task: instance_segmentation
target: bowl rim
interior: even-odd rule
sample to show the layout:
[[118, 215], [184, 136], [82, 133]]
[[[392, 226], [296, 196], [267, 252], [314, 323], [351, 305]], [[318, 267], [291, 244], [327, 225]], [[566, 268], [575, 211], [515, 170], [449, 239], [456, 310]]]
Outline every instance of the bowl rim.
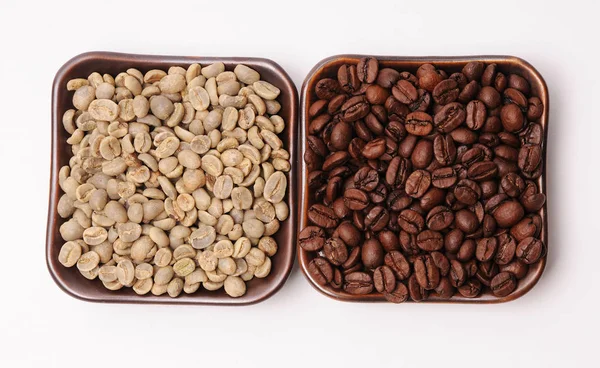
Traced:
[[[89, 302], [125, 304], [201, 305], [238, 306], [255, 304], [268, 299], [281, 289], [289, 278], [295, 261], [295, 244], [293, 240], [298, 228], [296, 204], [294, 200], [297, 181], [294, 176], [298, 175], [295, 137], [298, 131], [298, 90], [288, 74], [277, 62], [267, 58], [257, 57], [186, 56], [138, 54], [102, 51], [90, 51], [76, 55], [63, 64], [55, 74], [52, 85], [51, 112], [51, 145], [48, 210], [46, 228], [45, 260], [48, 271], [56, 285], [64, 292], [73, 298]], [[58, 184], [58, 173], [60, 169], [58, 162], [59, 129], [62, 129], [62, 116], [59, 116], [59, 93], [68, 93], [62, 82], [66, 83], [68, 70], [88, 62], [102, 60], [108, 63], [119, 61], [129, 62], [132, 68], [143, 68], [139, 65], [151, 63], [162, 64], [165, 69], [175, 65], [188, 65], [192, 63], [209, 64], [215, 62], [222, 62], [226, 64], [242, 64], [268, 71], [273, 74], [282, 92], [286, 94], [289, 101], [289, 109], [290, 121], [287, 122], [291, 168], [288, 174], [288, 185], [287, 202], [290, 210], [288, 219], [290, 230], [290, 240], [283, 245], [288, 247], [288, 255], [278, 263], [282, 270], [274, 280], [257, 294], [249, 297], [233, 298], [226, 296], [207, 296], [194, 293], [185, 298], [171, 298], [167, 296], [110, 294], [110, 290], [103, 296], [95, 296], [89, 293], [79, 292], [67, 281], [61, 278], [57, 270], [58, 261], [53, 259], [51, 252], [53, 245], [53, 232], [59, 221], [59, 217], [56, 209], [61, 190]]]
[[[529, 73], [532, 79], [539, 89], [544, 108], [543, 114], [539, 121], [543, 128], [542, 155], [544, 163], [542, 174], [536, 181], [542, 193], [548, 194], [546, 184], [547, 157], [546, 152], [548, 136], [549, 110], [550, 105], [548, 88], [544, 79], [534, 66], [527, 61], [519, 57], [508, 55], [425, 56], [403, 56], [381, 55], [351, 54], [338, 54], [321, 59], [309, 72], [303, 82], [300, 94], [300, 120], [298, 126], [299, 131], [298, 135], [300, 154], [304, 154], [306, 148], [308, 100], [309, 89], [316, 82], [315, 77], [322, 71], [336, 63], [345, 60], [356, 62], [363, 57], [374, 57], [380, 62], [396, 64], [397, 68], [412, 63], [432, 63], [442, 67], [452, 65], [465, 64], [472, 61], [480, 61], [486, 64], [495, 63], [504, 64], [517, 67]], [[542, 230], [540, 235], [546, 246], [545, 256], [535, 264], [536, 270], [530, 270], [528, 274], [523, 280], [527, 282], [508, 296], [498, 297], [488, 294], [475, 298], [467, 298], [455, 295], [450, 299], [445, 300], [438, 298], [424, 300], [418, 303], [439, 304], [497, 304], [516, 300], [529, 292], [539, 281], [544, 272], [548, 257], [548, 197], [540, 212], [542, 220]], [[334, 300], [346, 302], [387, 302], [382, 294], [376, 292], [365, 295], [353, 295], [335, 290], [318, 284], [308, 272], [308, 252], [297, 246], [297, 259], [302, 272], [313, 288], [322, 294]], [[305, 161], [301, 159], [298, 176], [298, 198], [299, 204], [298, 225], [299, 231], [308, 225], [307, 216], [308, 205], [307, 186], [307, 171]]]

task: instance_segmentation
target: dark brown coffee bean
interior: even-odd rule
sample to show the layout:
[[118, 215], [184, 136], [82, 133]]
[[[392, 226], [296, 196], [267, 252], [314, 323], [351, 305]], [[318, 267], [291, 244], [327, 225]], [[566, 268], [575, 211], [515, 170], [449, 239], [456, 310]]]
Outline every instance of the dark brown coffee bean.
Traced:
[[406, 159], [396, 156], [390, 162], [386, 171], [385, 180], [387, 184], [394, 188], [402, 188], [406, 182], [410, 168], [410, 162]]
[[338, 150], [346, 150], [351, 141], [353, 137], [352, 127], [348, 123], [341, 121], [333, 126], [330, 139], [332, 147]]
[[383, 295], [387, 301], [394, 303], [401, 303], [405, 302], [408, 298], [409, 294], [409, 292], [407, 288], [404, 284], [398, 282], [395, 288], [392, 292], [384, 292]]
[[418, 82], [419, 86], [429, 92], [433, 92], [435, 87], [444, 79], [444, 77], [439, 70], [431, 70], [421, 74]]
[[332, 98], [329, 102], [327, 106], [327, 110], [328, 114], [332, 115], [336, 115], [339, 111], [340, 112], [341, 108], [348, 98], [346, 94], [341, 94]]
[[392, 121], [386, 126], [385, 131], [386, 136], [387, 136], [396, 141], [401, 141], [405, 138], [407, 134], [406, 130], [402, 124], [400, 122], [396, 121]]
[[379, 67], [377, 59], [370, 57], [364, 57], [359, 60], [357, 67], [357, 71], [359, 80], [364, 83], [374, 83], [378, 77], [379, 71]]
[[496, 207], [489, 211], [487, 209], [489, 202], [496, 197], [493, 197], [486, 205], [486, 212], [491, 213], [494, 217], [499, 227], [505, 228], [509, 228], [518, 223], [524, 216], [524, 210], [522, 206], [518, 201], [514, 200], [506, 200], [499, 203]]
[[448, 207], [442, 206], [438, 206], [430, 210], [426, 218], [427, 227], [432, 230], [436, 231], [440, 231], [445, 229], [449, 227], [454, 221], [454, 214]]
[[377, 237], [385, 251], [389, 252], [400, 249], [399, 240], [398, 235], [394, 232], [390, 230], [384, 230], [380, 231]]
[[400, 73], [394, 69], [388, 68], [384, 68], [379, 71], [377, 76], [376, 83], [384, 88], [391, 88], [400, 78]]
[[463, 285], [467, 278], [467, 274], [463, 266], [459, 261], [455, 260], [451, 260], [450, 263], [449, 277], [451, 285], [455, 287], [459, 287]]
[[371, 131], [366, 125], [363, 121], [358, 121], [354, 123], [354, 129], [357, 136], [364, 141], [363, 148], [366, 143], [367, 142], [371, 142], [369, 141], [373, 140], [373, 135]]
[[512, 273], [506, 272], [500, 272], [492, 279], [491, 283], [490, 288], [495, 296], [504, 297], [510, 294], [515, 290], [517, 286], [517, 282], [515, 277]]
[[382, 265], [384, 260], [384, 252], [383, 248], [378, 240], [374, 238], [372, 238], [365, 241], [362, 246], [361, 252], [361, 256], [362, 262], [367, 269], [373, 269], [378, 267]]
[[406, 182], [405, 189], [408, 195], [414, 198], [418, 198], [422, 196], [427, 190], [431, 184], [431, 178], [430, 173], [424, 170], [416, 170], [411, 173]]
[[452, 79], [456, 81], [460, 89], [464, 88], [467, 85], [468, 81], [467, 77], [462, 73], [460, 72], [456, 72], [458, 73], [454, 73], [449, 76], [449, 79]]
[[413, 135], [420, 136], [426, 136], [432, 131], [433, 127], [433, 118], [428, 114], [424, 112], [419, 111], [415, 111], [407, 115], [406, 118], [405, 127], [408, 133]]
[[407, 135], [406, 138], [401, 141], [399, 145], [398, 150], [399, 155], [405, 158], [410, 158], [418, 140], [418, 137], [413, 135]]
[[497, 239], [494, 237], [490, 237], [486, 238], [482, 238], [477, 241], [476, 254], [476, 258], [481, 262], [486, 262], [492, 259], [496, 252], [498, 245]]
[[408, 196], [404, 191], [400, 190], [395, 190], [390, 193], [387, 198], [386, 203], [388, 207], [391, 211], [400, 211], [410, 206], [412, 202], [412, 197]]
[[432, 257], [428, 255], [424, 255], [416, 258], [414, 262], [414, 270], [417, 281], [421, 287], [427, 290], [431, 290], [435, 289], [438, 285], [440, 280], [440, 274], [439, 270], [433, 261]]
[[308, 273], [313, 280], [320, 285], [324, 286], [331, 282], [333, 278], [334, 274], [333, 269], [330, 263], [326, 259], [321, 257], [317, 257], [312, 260], [307, 267]]
[[489, 133], [498, 133], [502, 131], [502, 124], [500, 118], [496, 116], [488, 116], [484, 125], [482, 129], [482, 132]]
[[443, 167], [445, 168], [440, 168], [433, 171], [431, 175], [431, 183], [434, 187], [444, 189], [449, 188], [455, 184], [457, 180], [457, 174], [452, 167]]
[[497, 64], [493, 63], [486, 66], [488, 67], [485, 68], [481, 77], [481, 82], [482, 86], [492, 86], [496, 77], [497, 71]]
[[299, 244], [301, 248], [307, 251], [318, 251], [323, 247], [325, 243], [326, 237], [325, 231], [321, 228], [316, 226], [308, 226], [299, 233]]
[[509, 161], [516, 162], [518, 159], [518, 150], [514, 148], [507, 145], [500, 145], [494, 148], [494, 153], [496, 157]]
[[384, 260], [385, 264], [393, 271], [396, 276], [397, 280], [406, 280], [410, 276], [411, 272], [410, 264], [404, 256], [400, 251], [391, 251], [385, 255]]
[[331, 208], [328, 207], [321, 204], [314, 204], [309, 208], [308, 213], [308, 218], [311, 222], [320, 227], [327, 228], [333, 228], [337, 226], [339, 220]]
[[528, 237], [519, 242], [516, 249], [516, 257], [524, 263], [529, 265], [535, 263], [542, 257], [545, 252], [544, 245], [542, 241], [538, 239], [532, 237]]
[[395, 98], [400, 102], [404, 104], [411, 104], [415, 102], [418, 98], [418, 93], [416, 88], [413, 84], [406, 80], [400, 80], [392, 87], [392, 93]]
[[347, 260], [348, 256], [348, 251], [346, 246], [344, 242], [339, 238], [329, 238], [325, 243], [323, 249], [323, 253], [328, 260], [333, 264], [338, 266], [342, 264]]
[[418, 97], [416, 101], [408, 105], [409, 109], [412, 111], [420, 111], [425, 112], [429, 107], [431, 103], [431, 96], [429, 92], [424, 89], [420, 88], [418, 90], [417, 89]]
[[544, 109], [543, 103], [542, 102], [539, 98], [534, 96], [535, 97], [530, 97], [528, 100], [527, 119], [530, 121], [535, 121], [541, 117], [543, 113]]
[[323, 170], [328, 171], [329, 171], [339, 166], [343, 165], [348, 161], [350, 157], [348, 153], [344, 151], [338, 151], [329, 155], [325, 160], [323, 164]]
[[347, 207], [352, 210], [363, 210], [368, 206], [370, 201], [368, 195], [363, 191], [359, 189], [349, 189], [344, 192], [344, 202]]
[[483, 236], [485, 237], [489, 237], [495, 234], [497, 229], [497, 224], [493, 216], [489, 215], [490, 214], [485, 214], [483, 218], [482, 224], [482, 228]]
[[447, 277], [442, 277], [438, 286], [434, 289], [440, 298], [440, 299], [447, 300], [451, 298], [454, 294], [455, 290]]
[[494, 88], [490, 86], [483, 86], [477, 95], [477, 99], [485, 104], [489, 109], [493, 109], [501, 105], [501, 97], [499, 92]]
[[448, 275], [450, 268], [450, 263], [448, 259], [445, 255], [440, 252], [436, 251], [435, 251], [431, 253], [431, 256], [436, 266], [440, 271], [440, 275], [444, 277]]
[[477, 100], [473, 100], [468, 103], [466, 107], [466, 125], [472, 130], [478, 130], [482, 128], [487, 119], [487, 113], [486, 106], [482, 102]]
[[358, 230], [351, 222], [345, 221], [340, 224], [337, 229], [337, 236], [343, 240], [345, 244], [351, 247], [356, 247], [361, 244], [362, 238], [362, 234]]
[[474, 81], [472, 80], [479, 81], [484, 71], [485, 66], [483, 62], [475, 61], [473, 61], [468, 63], [463, 67], [462, 72], [467, 78], [470, 81]]
[[365, 225], [367, 229], [376, 232], [383, 230], [386, 227], [389, 220], [389, 213], [387, 209], [382, 206], [375, 206], [366, 214], [365, 219]]
[[310, 105], [308, 112], [309, 117], [311, 118], [317, 116], [321, 114], [327, 110], [328, 102], [327, 100], [317, 100]]
[[530, 89], [529, 84], [526, 79], [516, 74], [510, 74], [508, 78], [508, 87], [513, 88], [518, 90], [525, 94], [529, 94]]
[[363, 158], [362, 155], [362, 148], [363, 150], [365, 143], [366, 145], [365, 141], [359, 138], [355, 138], [353, 139], [352, 139], [348, 148], [348, 152], [351, 157], [356, 160], [360, 160]]
[[479, 183], [480, 188], [482, 193], [481, 198], [484, 199], [488, 199], [497, 194], [498, 190], [498, 183], [495, 181], [492, 180], [488, 181], [484, 181]]
[[444, 245], [447, 252], [452, 253], [457, 253], [462, 245], [464, 237], [464, 233], [460, 229], [456, 228], [457, 229], [453, 229], [446, 234], [444, 240]]
[[451, 79], [447, 79], [437, 84], [433, 90], [432, 95], [435, 102], [441, 105], [445, 105], [456, 100], [460, 92], [457, 81]]
[[433, 158], [433, 145], [431, 141], [427, 140], [421, 140], [417, 142], [411, 156], [411, 161], [413, 168], [418, 169], [424, 169], [428, 167], [431, 162]]
[[342, 115], [342, 119], [347, 122], [353, 122], [363, 118], [368, 114], [370, 110], [370, 106], [366, 100], [365, 96], [356, 96], [347, 100], [342, 106], [341, 111]]
[[433, 149], [435, 158], [440, 164], [445, 166], [453, 164], [456, 159], [456, 147], [453, 138], [449, 135], [442, 135], [442, 134], [435, 137], [433, 145]]
[[465, 151], [461, 157], [461, 161], [467, 168], [478, 162], [482, 162], [482, 161], [486, 160], [486, 154], [484, 150], [479, 146], [477, 146], [472, 148]]
[[524, 218], [515, 225], [510, 229], [510, 234], [514, 237], [517, 242], [519, 242], [528, 237], [538, 237], [541, 231], [542, 224], [541, 221], [541, 217], [538, 215], [531, 215]]
[[482, 162], [477, 162], [470, 166], [467, 172], [469, 179], [477, 181], [484, 181], [489, 180], [496, 177], [498, 173], [498, 168], [495, 162], [488, 161], [484, 161]]
[[494, 276], [499, 272], [499, 268], [496, 263], [489, 261], [491, 262], [483, 262], [479, 263], [477, 269], [476, 278], [480, 281], [482, 285], [489, 287]]
[[365, 95], [368, 102], [374, 105], [380, 105], [384, 104], [387, 99], [390, 95], [389, 90], [382, 87], [378, 85], [374, 84], [369, 86], [366, 91]]
[[394, 274], [391, 268], [385, 265], [376, 268], [373, 272], [373, 283], [376, 290], [381, 293], [389, 293], [393, 292], [396, 287], [396, 279]]
[[336, 268], [334, 268], [334, 274], [333, 278], [329, 284], [332, 288], [337, 289], [341, 289], [343, 285], [343, 276], [340, 270]]
[[340, 93], [341, 89], [338, 82], [336, 80], [329, 78], [325, 78], [316, 83], [315, 92], [319, 99], [329, 100]]
[[362, 151], [363, 156], [368, 159], [376, 159], [380, 157], [385, 153], [386, 149], [386, 140], [383, 138], [378, 138], [367, 143], [364, 147]]
[[543, 130], [540, 124], [534, 123], [530, 123], [523, 131], [519, 133], [521, 139], [521, 143], [524, 145], [530, 144], [531, 145], [541, 145], [542, 141], [544, 135]]
[[338, 197], [339, 192], [343, 185], [343, 180], [340, 176], [336, 176], [329, 181], [326, 187], [325, 199], [324, 200], [328, 205], [332, 204]]
[[374, 135], [379, 136], [383, 134], [385, 129], [384, 125], [383, 124], [373, 113], [369, 113], [365, 118], [364, 121], [366, 126]]
[[309, 135], [307, 138], [307, 143], [308, 147], [312, 150], [318, 155], [322, 157], [326, 157], [328, 153], [327, 151], [327, 147], [321, 138], [318, 137], [313, 135]]
[[416, 302], [419, 302], [427, 299], [428, 297], [428, 291], [421, 286], [417, 280], [416, 276], [414, 274], [409, 278], [408, 283], [408, 288], [409, 294], [412, 300]]
[[506, 88], [508, 84], [508, 79], [504, 74], [499, 72], [497, 74], [493, 84], [493, 86], [498, 92], [502, 93]]
[[541, 163], [542, 155], [541, 147], [538, 145], [525, 145], [520, 148], [518, 159], [518, 166], [524, 173], [531, 172], [535, 171]]
[[467, 179], [463, 179], [458, 182], [455, 187], [453, 193], [457, 200], [465, 204], [469, 205], [473, 205], [481, 198], [482, 192], [480, 186], [475, 182], [471, 180]]
[[343, 91], [347, 93], [351, 94], [359, 89], [361, 82], [358, 77], [357, 70], [356, 66], [344, 64], [338, 70], [337, 77], [340, 85]]
[[429, 211], [435, 207], [441, 204], [445, 201], [446, 192], [442, 189], [436, 188], [437, 187], [432, 187], [421, 197], [419, 203], [421, 208], [425, 211]]
[[522, 279], [528, 274], [529, 266], [521, 261], [519, 260], [514, 260], [514, 261], [506, 265], [504, 265], [500, 266], [500, 271], [504, 272], [504, 271], [512, 273], [518, 280]]
[[523, 179], [519, 175], [515, 173], [510, 173], [506, 175], [501, 179], [501, 186], [504, 192], [508, 195], [512, 197], [519, 197], [525, 188], [525, 183]]
[[465, 104], [474, 99], [478, 94], [480, 90], [480, 85], [476, 82], [478, 81], [470, 81], [466, 86], [462, 88], [460, 93], [458, 97], [458, 101], [464, 104]]
[[505, 265], [509, 263], [513, 260], [516, 250], [517, 243], [512, 235], [508, 233], [504, 233], [497, 236], [498, 242], [498, 248], [496, 254], [494, 258], [495, 263], [501, 265]]
[[394, 96], [389, 96], [384, 105], [387, 111], [388, 115], [388, 119], [391, 121], [398, 121], [404, 123], [406, 119], [406, 116], [411, 112], [407, 105], [404, 104], [397, 100]]
[[373, 203], [374, 204], [380, 204], [384, 202], [388, 196], [388, 191], [387, 187], [384, 183], [380, 183], [374, 190], [368, 193], [369, 197]]
[[354, 182], [355, 188], [365, 191], [371, 191], [375, 189], [379, 183], [379, 176], [376, 170], [374, 170], [367, 166], [364, 166], [355, 173], [354, 178]]
[[472, 212], [463, 208], [454, 214], [454, 223], [456, 226], [458, 228], [466, 234], [470, 234], [476, 230], [479, 225], [479, 221], [477, 220], [477, 216]]
[[466, 239], [463, 243], [459, 249], [458, 253], [457, 254], [457, 259], [462, 262], [465, 262], [471, 260], [475, 255], [476, 250], [477, 246], [475, 241], [471, 239]]
[[371, 277], [368, 273], [360, 272], [352, 272], [345, 276], [344, 290], [350, 294], [359, 295], [363, 295], [371, 293], [373, 290], [373, 282]]
[[467, 298], [473, 298], [477, 297], [480, 293], [482, 288], [481, 284], [477, 279], [473, 279], [471, 278], [466, 281], [462, 286], [458, 287], [458, 290], [461, 295]]
[[517, 132], [524, 128], [525, 118], [520, 108], [515, 104], [511, 103], [502, 107], [500, 116], [502, 123], [504, 129], [509, 132]]
[[424, 230], [417, 235], [417, 246], [424, 251], [431, 252], [439, 250], [443, 247], [443, 236], [439, 232], [431, 230]]
[[425, 222], [422, 216], [417, 212], [411, 209], [406, 209], [401, 211], [398, 218], [398, 223], [401, 228], [405, 231], [411, 234], [417, 234], [421, 232], [425, 226]]
[[478, 139], [478, 134], [475, 132], [465, 127], [460, 127], [455, 129], [449, 133], [457, 144], [470, 145], [476, 143]]

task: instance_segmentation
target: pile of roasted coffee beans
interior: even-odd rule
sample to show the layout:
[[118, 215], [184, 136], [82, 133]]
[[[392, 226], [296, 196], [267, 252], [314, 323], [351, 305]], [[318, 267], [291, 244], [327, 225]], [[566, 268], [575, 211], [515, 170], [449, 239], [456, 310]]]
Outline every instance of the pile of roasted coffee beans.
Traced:
[[433, 297], [448, 299], [457, 294], [471, 299], [489, 290], [495, 297], [505, 297], [517, 288], [518, 281], [526, 276], [530, 266], [545, 256], [545, 244], [541, 241], [542, 221], [539, 212], [547, 199], [536, 183], [543, 170], [543, 128], [538, 122], [544, 111], [542, 101], [532, 94], [528, 80], [516, 74], [503, 74], [497, 65], [476, 61], [466, 64], [461, 71], [450, 74], [432, 64], [422, 64], [415, 72], [381, 68], [377, 59], [367, 56], [355, 65], [340, 65], [336, 77], [320, 79], [315, 86], [308, 112], [308, 134], [304, 156], [308, 172], [309, 203], [308, 218], [310, 224], [299, 233], [299, 246], [316, 255], [306, 268], [312, 279], [321, 285], [356, 295], [378, 292], [391, 302], [420, 301]]

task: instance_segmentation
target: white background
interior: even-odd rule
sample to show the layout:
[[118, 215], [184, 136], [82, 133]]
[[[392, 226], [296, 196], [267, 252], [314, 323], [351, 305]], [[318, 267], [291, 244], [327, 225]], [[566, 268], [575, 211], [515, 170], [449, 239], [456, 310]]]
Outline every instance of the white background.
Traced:
[[[135, 4], [126, 1], [20, 2], [0, 0], [0, 325], [0, 367], [44, 366], [79, 367], [133, 366], [299, 367], [382, 366], [408, 367], [463, 366], [509, 367], [597, 366], [600, 245], [598, 239], [598, 194], [599, 110], [598, 19], [592, 1], [531, 1], [471, 2], [449, 1], [377, 2], [278, 1], [267, 4], [259, 1], [146, 1]], [[548, 169], [550, 252], [548, 266], [539, 284], [524, 298], [504, 305], [349, 304], [332, 301], [314, 291], [296, 267], [284, 288], [269, 300], [254, 306], [238, 308], [90, 304], [68, 297], [51, 281], [44, 259], [50, 147], [50, 92], [54, 74], [72, 55], [91, 50], [180, 55], [253, 56], [272, 58], [288, 71], [298, 88], [311, 67], [324, 57], [340, 53], [407, 55], [513, 54], [531, 62], [547, 80], [551, 99]]]

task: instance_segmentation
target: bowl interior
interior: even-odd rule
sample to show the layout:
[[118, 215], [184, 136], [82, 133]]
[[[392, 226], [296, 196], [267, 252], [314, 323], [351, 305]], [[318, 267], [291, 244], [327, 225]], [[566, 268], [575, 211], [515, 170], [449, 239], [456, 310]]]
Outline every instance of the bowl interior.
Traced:
[[[254, 303], [266, 299], [278, 290], [286, 280], [292, 268], [295, 254], [295, 235], [297, 231], [297, 213], [296, 202], [291, 200], [296, 192], [296, 150], [297, 112], [298, 98], [295, 86], [285, 71], [277, 64], [268, 59], [245, 58], [190, 57], [137, 55], [99, 52], [92, 52], [77, 56], [65, 64], [58, 72], [54, 80], [52, 98], [52, 149], [49, 206], [46, 249], [47, 264], [50, 272], [57, 284], [66, 292], [75, 297], [89, 301], [108, 302], [151, 303], [220, 304], [240, 305]], [[281, 223], [281, 228], [274, 237], [279, 247], [277, 253], [272, 259], [272, 271], [265, 279], [254, 279], [247, 283], [247, 293], [239, 298], [231, 298], [222, 290], [209, 292], [201, 288], [196, 293], [189, 295], [182, 293], [178, 298], [171, 298], [166, 295], [156, 296], [150, 294], [142, 296], [136, 295], [130, 287], [115, 291], [108, 291], [97, 279], [92, 281], [85, 279], [76, 268], [65, 268], [58, 261], [58, 254], [63, 241], [59, 233], [59, 227], [65, 220], [58, 216], [56, 207], [62, 192], [58, 185], [58, 171], [63, 165], [67, 165], [72, 153], [66, 141], [69, 135], [62, 127], [62, 114], [73, 106], [71, 101], [73, 93], [66, 90], [66, 84], [71, 78], [87, 77], [91, 72], [108, 73], [115, 76], [129, 68], [137, 68], [143, 73], [155, 68], [166, 70], [171, 66], [181, 66], [185, 68], [193, 63], [199, 63], [204, 66], [220, 60], [226, 65], [226, 70], [232, 70], [238, 64], [242, 63], [258, 71], [261, 75], [261, 79], [270, 82], [282, 91], [278, 99], [282, 107], [279, 114], [287, 124], [280, 136], [291, 155], [290, 161], [292, 169], [287, 175], [288, 183], [288, 191], [285, 199], [290, 207], [289, 219]]]
[[[451, 74], [455, 72], [460, 72], [467, 63], [473, 61], [481, 61], [487, 64], [496, 63], [499, 71], [507, 75], [511, 73], [519, 74], [529, 82], [534, 96], [538, 96], [544, 104], [544, 112], [539, 121], [544, 130], [543, 157], [545, 162], [549, 104], [547, 87], [544, 80], [534, 67], [524, 60], [509, 56], [436, 57], [409, 57], [375, 56], [379, 61], [379, 68], [391, 68], [401, 71], [408, 71], [414, 74], [420, 65], [427, 63], [431, 63]], [[344, 64], [357, 64], [360, 58], [367, 55], [338, 55], [324, 60], [315, 66], [306, 78], [302, 87], [300, 113], [301, 115], [299, 145], [302, 149], [301, 158], [306, 150], [306, 138], [308, 134], [308, 110], [312, 103], [318, 99], [314, 91], [316, 83], [323, 78], [336, 78], [338, 68]], [[496, 297], [488, 291], [473, 299], [466, 298], [457, 293], [449, 300], [444, 300], [432, 295], [424, 302], [473, 303], [493, 303], [513, 300], [525, 294], [537, 283], [543, 272], [547, 256], [530, 266], [528, 275], [519, 281], [517, 289], [509, 295], [503, 298]], [[298, 246], [298, 257], [301, 269], [314, 288], [325, 295], [341, 301], [367, 301], [371, 302], [386, 301], [381, 293], [373, 293], [366, 295], [355, 295], [347, 293], [342, 289], [338, 290], [318, 284], [307, 271], [307, 267], [311, 260], [316, 256], [314, 252], [307, 252]], [[308, 225], [307, 212], [311, 204], [308, 193], [307, 180], [308, 171], [302, 159], [299, 176], [300, 199], [299, 230]], [[548, 247], [547, 236], [547, 203], [540, 212], [542, 223], [541, 239]], [[536, 180], [541, 192], [546, 193], [545, 179], [546, 175], [546, 162], [541, 177]]]

